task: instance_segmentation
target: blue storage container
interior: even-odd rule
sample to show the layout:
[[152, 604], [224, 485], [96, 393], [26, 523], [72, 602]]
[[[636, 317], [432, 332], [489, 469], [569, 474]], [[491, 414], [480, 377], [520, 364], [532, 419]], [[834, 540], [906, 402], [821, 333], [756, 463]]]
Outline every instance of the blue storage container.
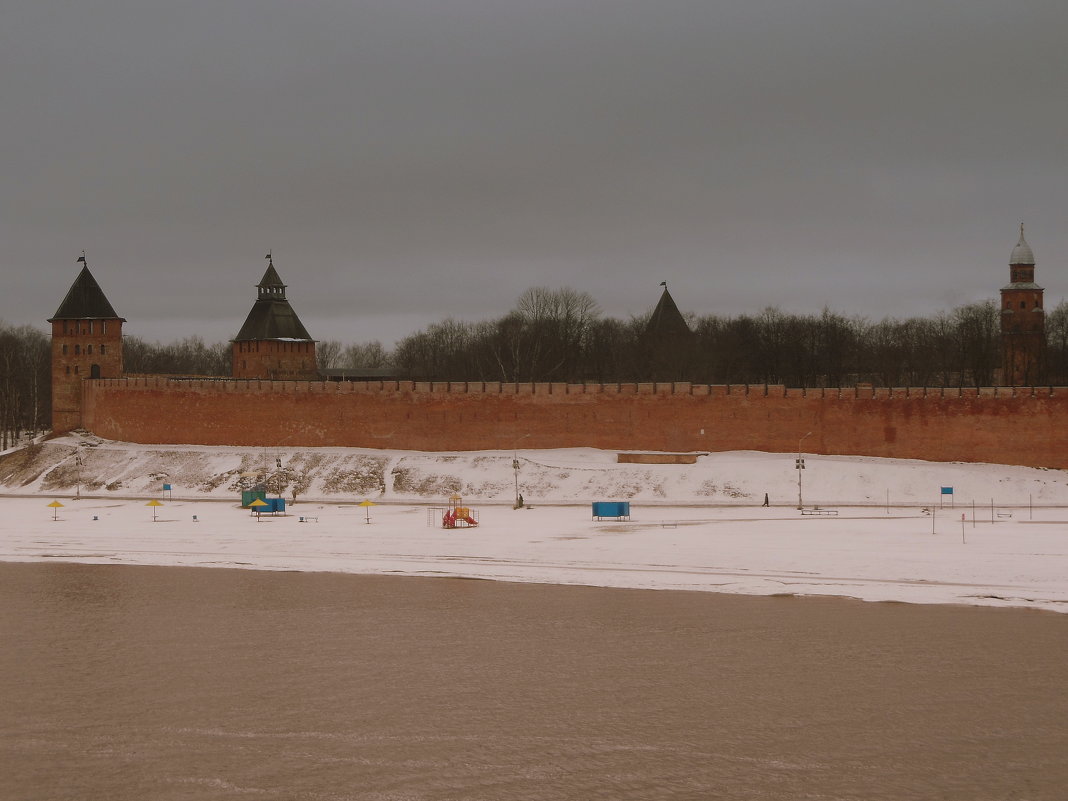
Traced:
[[599, 520], [608, 518], [615, 519], [629, 519], [630, 515], [630, 502], [592, 502], [592, 514], [594, 518]]

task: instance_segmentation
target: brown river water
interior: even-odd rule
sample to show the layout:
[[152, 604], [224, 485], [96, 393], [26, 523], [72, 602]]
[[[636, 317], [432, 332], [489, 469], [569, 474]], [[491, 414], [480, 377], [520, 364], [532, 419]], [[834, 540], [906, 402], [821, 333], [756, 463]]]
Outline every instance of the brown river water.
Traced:
[[371, 799], [821, 799], [1068, 799], [1068, 615], [1028, 611], [575, 587], [425, 578], [39, 563], [0, 565], [0, 799]]

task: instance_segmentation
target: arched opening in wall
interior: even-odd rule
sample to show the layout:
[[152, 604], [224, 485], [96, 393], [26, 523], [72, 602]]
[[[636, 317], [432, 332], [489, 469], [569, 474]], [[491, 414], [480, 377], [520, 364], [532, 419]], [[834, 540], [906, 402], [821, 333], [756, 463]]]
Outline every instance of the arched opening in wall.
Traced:
[[92, 364], [90, 371], [90, 379], [98, 379], [101, 377], [101, 373], [99, 364]]

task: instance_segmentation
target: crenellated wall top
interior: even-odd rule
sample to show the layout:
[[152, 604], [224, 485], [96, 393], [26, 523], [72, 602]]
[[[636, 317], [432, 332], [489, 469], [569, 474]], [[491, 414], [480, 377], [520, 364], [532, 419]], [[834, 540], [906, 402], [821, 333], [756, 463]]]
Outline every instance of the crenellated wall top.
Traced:
[[624, 395], [657, 397], [668, 396], [728, 397], [845, 400], [902, 400], [922, 398], [985, 398], [1068, 397], [1068, 387], [1039, 386], [955, 387], [874, 387], [864, 384], [850, 387], [796, 388], [778, 384], [696, 384], [689, 382], [661, 383], [579, 383], [425, 382], [392, 380], [388, 381], [344, 382], [295, 380], [244, 379], [203, 376], [180, 377], [164, 375], [128, 375], [122, 378], [86, 379], [85, 384], [112, 389], [128, 388], [174, 391], [200, 391], [264, 393], [372, 394], [453, 395], [556, 396]]

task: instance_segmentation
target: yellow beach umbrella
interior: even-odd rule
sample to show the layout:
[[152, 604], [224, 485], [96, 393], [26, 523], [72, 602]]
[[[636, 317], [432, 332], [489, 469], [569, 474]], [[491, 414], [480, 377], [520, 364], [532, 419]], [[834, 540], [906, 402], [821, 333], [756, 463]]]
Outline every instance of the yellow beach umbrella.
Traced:
[[153, 508], [153, 522], [157, 522], [157, 507], [161, 507], [164, 505], [158, 500], [154, 499], [149, 502], [145, 505]]
[[369, 500], [363, 500], [358, 506], [365, 507], [366, 513], [366, 523], [369, 524], [370, 520], [369, 515], [369, 511], [370, 507], [376, 505]]
[[257, 518], [257, 522], [259, 522], [261, 516], [260, 514], [260, 510], [262, 507], [269, 506], [264, 500], [257, 498], [248, 505], [253, 511]]
[[57, 500], [55, 500], [49, 504], [48, 503], [48, 507], [54, 509], [54, 520], [58, 520], [58, 508], [64, 507], [64, 504], [63, 504]]

